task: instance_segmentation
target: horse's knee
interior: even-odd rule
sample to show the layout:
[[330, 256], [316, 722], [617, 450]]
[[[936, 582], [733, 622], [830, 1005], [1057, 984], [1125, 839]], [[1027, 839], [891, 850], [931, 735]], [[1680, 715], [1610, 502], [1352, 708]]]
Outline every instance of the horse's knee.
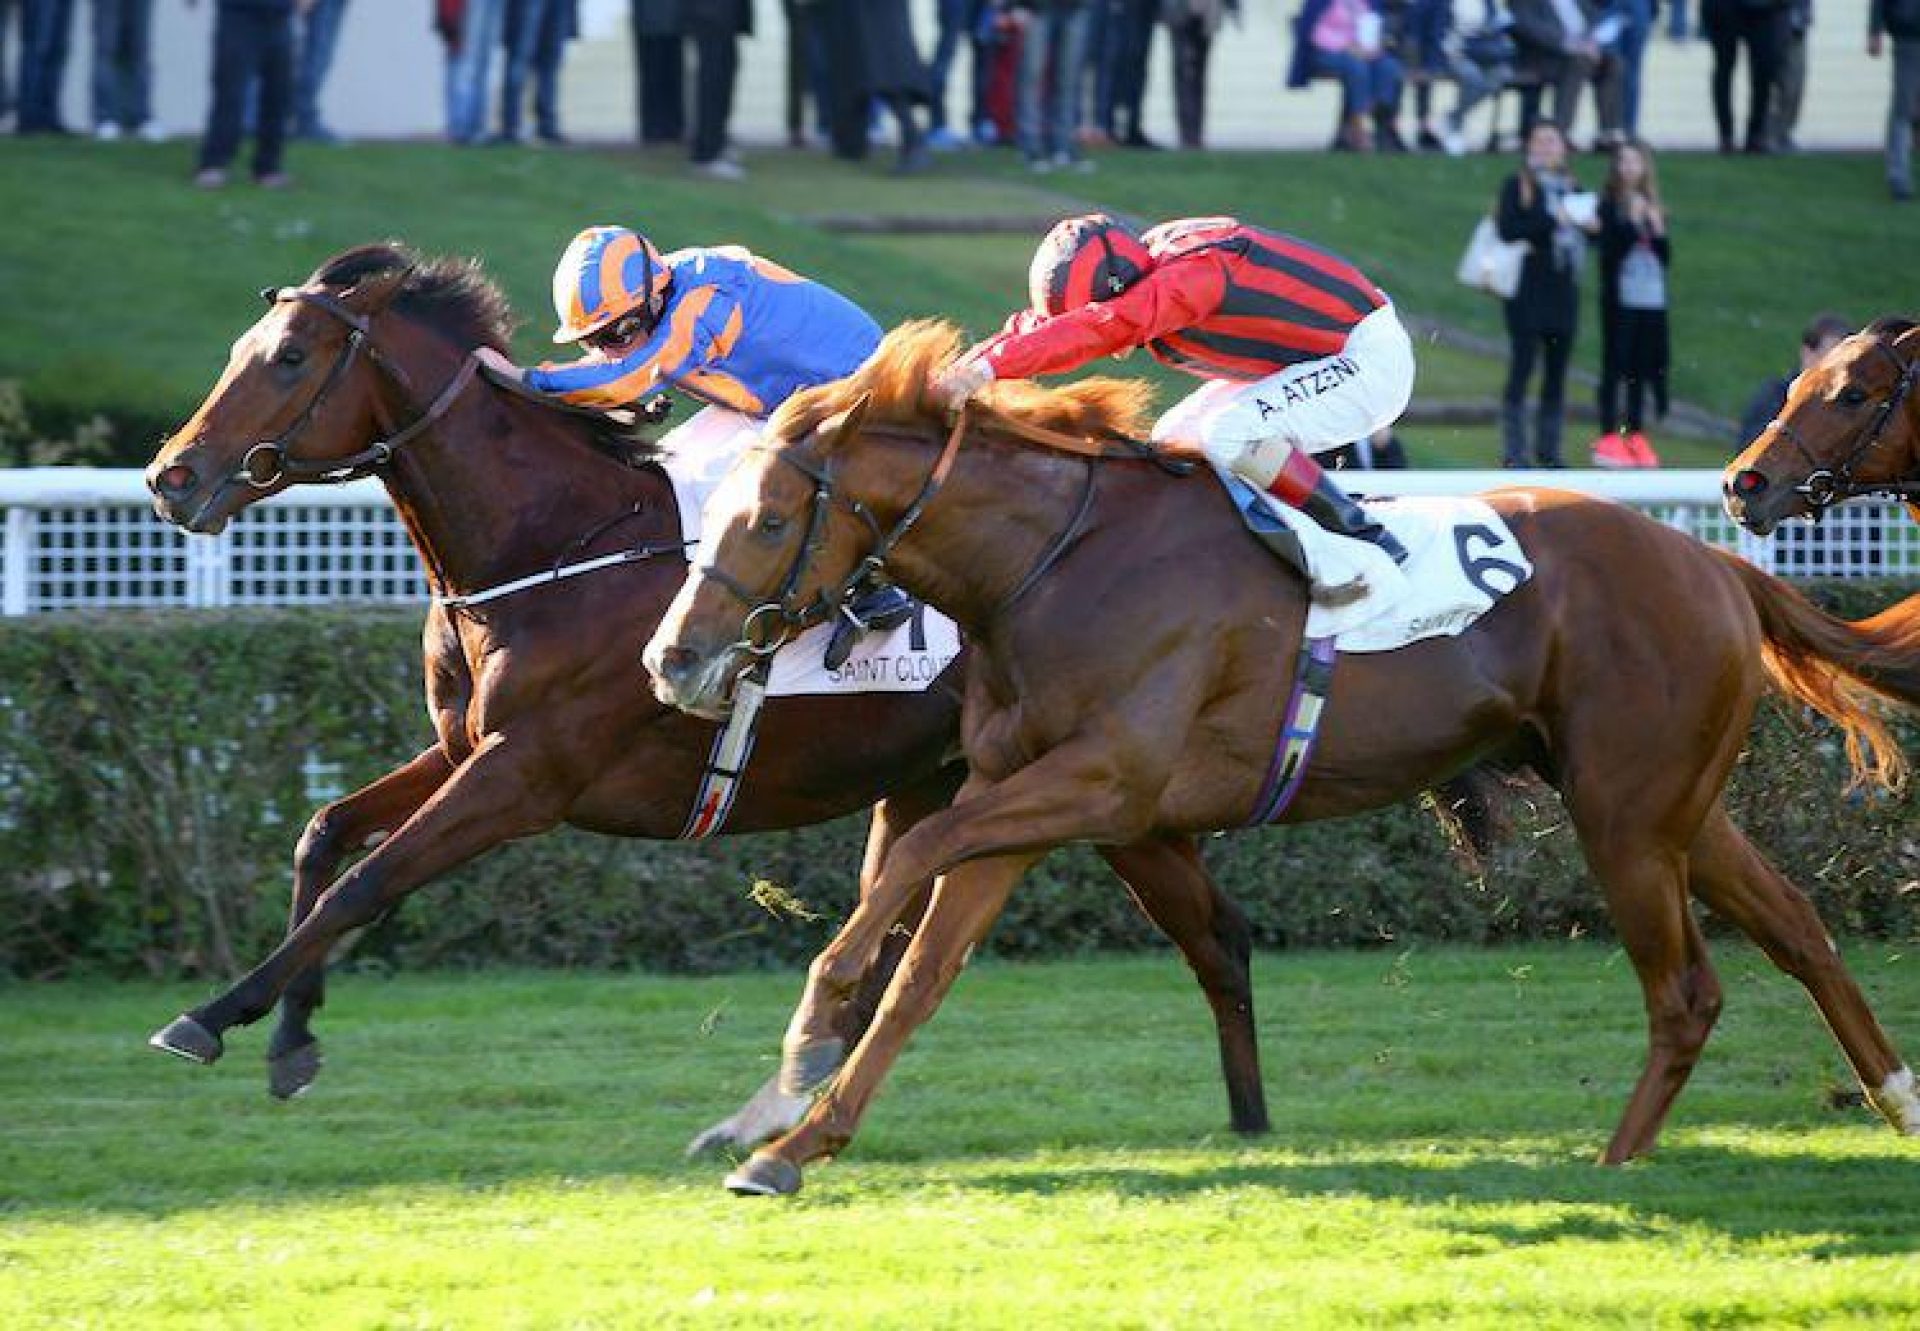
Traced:
[[809, 968], [809, 984], [816, 992], [835, 1002], [844, 1002], [852, 998], [863, 980], [869, 964], [868, 957], [830, 947], [815, 958]]

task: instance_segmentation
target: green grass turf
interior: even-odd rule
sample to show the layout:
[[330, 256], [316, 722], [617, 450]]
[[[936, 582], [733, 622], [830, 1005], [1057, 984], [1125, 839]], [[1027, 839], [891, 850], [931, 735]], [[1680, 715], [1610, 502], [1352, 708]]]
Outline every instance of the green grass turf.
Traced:
[[[1656, 1156], [1619, 1171], [1593, 1166], [1641, 1061], [1643, 1032], [1637, 985], [1619, 952], [1589, 944], [1258, 958], [1273, 1136], [1248, 1143], [1228, 1135], [1206, 1011], [1172, 956], [976, 968], [906, 1054], [846, 1158], [813, 1168], [798, 1199], [743, 1202], [719, 1191], [720, 1164], [680, 1160], [681, 1145], [766, 1076], [796, 976], [656, 977], [567, 975], [339, 976], [321, 1026], [331, 1062], [309, 1097], [271, 1104], [260, 1083], [264, 1031], [235, 1032], [226, 1063], [196, 1070], [142, 1049], [143, 1034], [198, 995], [179, 986], [77, 983], [7, 988], [0, 1008], [0, 1326], [34, 1328], [822, 1326], [844, 1327], [1709, 1326], [1905, 1325], [1920, 1317], [1920, 1146], [1830, 1095], [1850, 1079], [1799, 989], [1733, 942], [1718, 944], [1728, 1010]], [[1893, 1033], [1920, 1029], [1920, 969], [1898, 946], [1852, 946], [1855, 973]]]
[[[0, 289], [8, 294], [0, 331], [0, 378], [21, 379], [35, 405], [67, 418], [102, 410], [144, 432], [178, 422], [214, 381], [231, 340], [254, 317], [253, 288], [301, 277], [332, 252], [369, 239], [400, 237], [428, 251], [478, 254], [501, 279], [527, 322], [515, 349], [524, 357], [543, 355], [549, 264], [573, 232], [585, 223], [618, 219], [647, 227], [667, 245], [740, 241], [844, 289], [885, 320], [940, 313], [982, 333], [1023, 299], [1025, 260], [1045, 219], [1096, 205], [1148, 218], [1226, 210], [1297, 232], [1354, 256], [1416, 317], [1468, 333], [1496, 355], [1425, 347], [1417, 395], [1427, 399], [1490, 398], [1501, 377], [1499, 307], [1452, 282], [1458, 251], [1511, 161], [1487, 157], [1366, 159], [1313, 154], [1102, 154], [1098, 175], [1033, 181], [1009, 153], [971, 153], [942, 158], [933, 174], [908, 181], [807, 153], [755, 153], [745, 188], [690, 181], [678, 155], [656, 152], [467, 152], [432, 144], [368, 145], [299, 155], [300, 188], [269, 194], [244, 185], [210, 194], [188, 188], [191, 144], [94, 146], [0, 139]], [[1812, 311], [1833, 306], [1861, 323], [1911, 297], [1887, 284], [1887, 261], [1911, 248], [1869, 156], [1823, 155], [1763, 161], [1674, 154], [1661, 164], [1674, 216], [1675, 394], [1726, 417], [1735, 414], [1756, 381], [1789, 366], [1798, 329]], [[893, 237], [839, 232], [821, 222], [849, 215], [1022, 218], [1034, 233]], [[1414, 458], [1424, 465], [1487, 465], [1495, 455], [1491, 430], [1446, 427], [1413, 432]], [[1670, 465], [1717, 466], [1726, 443], [1664, 440]], [[1597, 341], [1590, 308], [1577, 362], [1592, 369]], [[1163, 397], [1186, 383], [1162, 374]]]

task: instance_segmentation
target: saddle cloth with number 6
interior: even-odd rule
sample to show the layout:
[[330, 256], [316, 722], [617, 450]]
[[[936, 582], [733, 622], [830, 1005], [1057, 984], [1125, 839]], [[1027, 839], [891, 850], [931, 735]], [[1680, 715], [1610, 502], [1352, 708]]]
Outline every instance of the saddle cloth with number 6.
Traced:
[[[1532, 576], [1532, 564], [1506, 522], [1485, 501], [1469, 497], [1425, 497], [1366, 502], [1367, 513], [1387, 527], [1408, 550], [1405, 593], [1393, 596], [1371, 593], [1347, 605], [1311, 605], [1305, 629], [1309, 638], [1334, 637], [1341, 653], [1389, 651], [1426, 638], [1457, 635]], [[1257, 534], [1277, 519], [1295, 536], [1314, 579], [1336, 585], [1362, 574], [1381, 551], [1369, 543], [1334, 535], [1297, 510], [1238, 482], [1228, 488]]]

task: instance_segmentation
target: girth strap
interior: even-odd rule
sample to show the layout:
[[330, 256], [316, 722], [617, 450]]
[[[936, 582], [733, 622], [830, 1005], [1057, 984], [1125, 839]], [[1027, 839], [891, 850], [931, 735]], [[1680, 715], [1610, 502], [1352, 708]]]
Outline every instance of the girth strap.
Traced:
[[1275, 753], [1246, 827], [1267, 825], [1280, 817], [1291, 804], [1305, 778], [1306, 769], [1316, 743], [1338, 653], [1336, 638], [1330, 636], [1304, 639], [1296, 662], [1296, 677], [1281, 726]]

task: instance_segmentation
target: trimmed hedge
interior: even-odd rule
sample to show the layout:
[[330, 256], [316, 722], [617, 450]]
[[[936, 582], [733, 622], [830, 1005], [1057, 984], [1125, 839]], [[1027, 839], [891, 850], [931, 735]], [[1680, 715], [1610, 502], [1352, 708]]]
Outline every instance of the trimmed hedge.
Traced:
[[[283, 932], [294, 842], [320, 800], [356, 788], [409, 758], [430, 742], [420, 682], [417, 612], [331, 609], [54, 616], [0, 622], [0, 973], [38, 977], [80, 971], [227, 976], [262, 956]], [[356, 955], [405, 965], [507, 963], [685, 970], [796, 963], [813, 954], [849, 905], [865, 820], [685, 847], [561, 832], [505, 848], [427, 888], [367, 935]], [[1214, 839], [1208, 857], [1223, 886], [1247, 909], [1260, 945], [1393, 945], [1416, 939], [1474, 941], [1606, 931], [1605, 915], [1555, 798], [1542, 787], [1516, 807], [1516, 827], [1480, 879], [1458, 866], [1432, 817], [1413, 804], [1350, 820]], [[1845, 795], [1845, 762], [1835, 735], [1768, 708], [1734, 779], [1734, 815], [1816, 902], [1831, 929], [1891, 938], [1920, 934], [1920, 830], [1913, 796]], [[1048, 955], [1140, 946], [1153, 937], [1096, 857], [1079, 848], [1051, 857], [1016, 894], [991, 944], [1003, 954]], [[1893, 600], [1902, 588], [1832, 583], [1818, 592], [1837, 611], [1856, 618]]]

